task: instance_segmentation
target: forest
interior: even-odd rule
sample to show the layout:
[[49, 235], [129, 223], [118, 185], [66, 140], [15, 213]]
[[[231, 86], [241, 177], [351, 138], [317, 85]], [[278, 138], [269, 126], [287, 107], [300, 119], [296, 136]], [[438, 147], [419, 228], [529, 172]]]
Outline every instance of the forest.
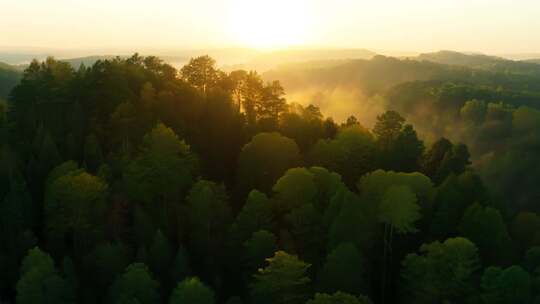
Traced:
[[[439, 52], [413, 60], [376, 56], [370, 59], [292, 64], [261, 73], [247, 70], [222, 71], [210, 56], [194, 57], [179, 70], [156, 57], [135, 55], [103, 59], [78, 67], [53, 58], [31, 62], [22, 73], [0, 65], [0, 303], [216, 304], [331, 304], [416, 303], [517, 304], [540, 303], [540, 64]], [[325, 94], [337, 88], [360, 91], [364, 101], [378, 103], [368, 114], [364, 107], [359, 115], [333, 120]], [[299, 103], [288, 96], [315, 87], [323, 91], [306, 97], [313, 103]]]

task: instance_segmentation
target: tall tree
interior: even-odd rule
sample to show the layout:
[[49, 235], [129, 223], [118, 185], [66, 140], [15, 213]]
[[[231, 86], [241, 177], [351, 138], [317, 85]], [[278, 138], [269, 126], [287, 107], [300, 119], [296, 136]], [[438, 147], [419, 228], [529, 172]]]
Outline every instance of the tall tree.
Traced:
[[243, 147], [238, 159], [237, 185], [240, 193], [244, 195], [250, 191], [256, 189], [265, 193], [269, 194], [276, 180], [288, 169], [299, 165], [301, 158], [299, 149], [295, 142], [289, 138], [282, 136], [278, 133], [260, 133], [252, 138], [250, 142]]
[[214, 304], [215, 302], [214, 292], [210, 288], [206, 286], [196, 277], [191, 277], [193, 278], [188, 278], [179, 283], [173, 291], [170, 298], [169, 303], [172, 304], [184, 303], [203, 304]]
[[188, 220], [186, 229], [187, 228], [189, 232], [188, 238], [192, 254], [202, 263], [205, 273], [209, 275], [215, 274], [223, 261], [222, 258], [224, 253], [220, 250], [224, 245], [227, 229], [232, 221], [232, 217], [227, 195], [224, 186], [206, 180], [202, 180], [194, 184], [186, 199]]
[[485, 270], [481, 280], [482, 294], [482, 299], [485, 303], [504, 304], [522, 304], [531, 303], [532, 297], [532, 282], [530, 274], [519, 266], [513, 266], [503, 269], [495, 267], [489, 267]]
[[17, 283], [16, 287], [17, 291], [16, 303], [21, 304], [56, 303], [73, 303], [74, 297], [72, 290], [69, 290], [69, 286], [66, 282], [58, 273], [50, 256], [36, 247], [28, 252], [22, 263], [20, 271], [20, 279]]
[[490, 207], [484, 207], [477, 203], [466, 210], [461, 223], [461, 230], [463, 235], [475, 243], [478, 247], [483, 260], [491, 265], [503, 265], [511, 261], [512, 253], [510, 246], [511, 242], [506, 225], [499, 211]]
[[421, 255], [413, 253], [406, 256], [402, 263], [402, 277], [404, 281], [404, 290], [408, 296], [406, 302], [413, 303], [442, 303], [446, 301], [461, 302], [466, 300], [474, 289], [473, 282], [473, 277], [479, 266], [478, 249], [472, 242], [464, 238], [450, 238], [442, 243], [437, 241], [430, 244], [423, 244], [420, 249]]
[[185, 81], [201, 91], [205, 93], [210, 89], [215, 86], [218, 80], [218, 74], [215, 65], [216, 61], [207, 55], [196, 57], [197, 58], [191, 58], [189, 63], [182, 68], [180, 72], [182, 77]]
[[153, 279], [147, 267], [143, 264], [139, 263], [129, 265], [125, 270], [124, 273], [117, 277], [110, 289], [110, 302], [116, 304], [132, 303], [149, 304], [156, 304], [160, 303], [160, 298], [158, 290], [159, 286], [159, 283]]
[[329, 253], [323, 268], [319, 271], [318, 280], [319, 290], [330, 293], [341, 291], [355, 295], [361, 295], [369, 290], [369, 280], [368, 275], [369, 271], [367, 261], [354, 244], [350, 243], [342, 243]]
[[69, 239], [75, 251], [80, 253], [88, 249], [99, 240], [103, 237], [108, 193], [108, 185], [99, 178], [88, 173], [83, 170], [74, 170], [51, 181], [46, 190], [45, 206], [44, 207], [46, 230], [49, 241], [61, 248], [64, 244], [64, 240]]
[[309, 284], [310, 280], [306, 273], [310, 265], [305, 263], [297, 258], [282, 251], [277, 251], [273, 257], [267, 259], [268, 265], [264, 268], [259, 269], [259, 273], [254, 275], [255, 281], [251, 287], [251, 292], [252, 300], [258, 303], [296, 304], [303, 303], [306, 299]]

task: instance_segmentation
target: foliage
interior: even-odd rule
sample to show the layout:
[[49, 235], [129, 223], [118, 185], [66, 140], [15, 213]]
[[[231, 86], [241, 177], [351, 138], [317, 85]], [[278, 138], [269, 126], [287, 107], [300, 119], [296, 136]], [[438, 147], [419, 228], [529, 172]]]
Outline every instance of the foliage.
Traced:
[[258, 303], [303, 303], [306, 298], [307, 284], [311, 281], [306, 275], [306, 271], [310, 266], [297, 258], [282, 251], [277, 251], [273, 257], [267, 259], [268, 265], [264, 268], [259, 269], [259, 272], [254, 276], [255, 280], [252, 287], [252, 299]]
[[210, 304], [215, 303], [214, 295], [213, 291], [206, 286], [196, 277], [187, 278], [178, 284], [171, 295], [169, 302], [172, 304], [179, 303]]
[[161, 302], [158, 290], [159, 283], [153, 279], [147, 267], [143, 264], [136, 263], [130, 265], [125, 269], [124, 273], [117, 277], [117, 278], [110, 288], [110, 299], [111, 303], [131, 303], [152, 304]]

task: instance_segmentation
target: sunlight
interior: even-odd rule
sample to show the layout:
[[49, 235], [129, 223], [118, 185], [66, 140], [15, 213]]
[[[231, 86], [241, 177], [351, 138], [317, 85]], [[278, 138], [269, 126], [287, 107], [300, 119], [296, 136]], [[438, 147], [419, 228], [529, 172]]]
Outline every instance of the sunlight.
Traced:
[[237, 43], [247, 46], [262, 49], [269, 49], [303, 45], [307, 42], [310, 31], [310, 16], [307, 3], [303, 0], [292, 1], [282, 0], [271, 1], [253, 0], [236, 0], [232, 6], [229, 16], [230, 30], [231, 34]]

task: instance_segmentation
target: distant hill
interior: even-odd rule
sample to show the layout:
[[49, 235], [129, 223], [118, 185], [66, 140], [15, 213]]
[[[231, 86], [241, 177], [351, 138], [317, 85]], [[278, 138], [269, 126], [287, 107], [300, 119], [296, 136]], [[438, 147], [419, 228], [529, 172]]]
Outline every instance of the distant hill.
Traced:
[[529, 63], [540, 64], [540, 58], [538, 59], [534, 59], [522, 60], [525, 62]]
[[371, 51], [363, 49], [294, 49], [292, 50], [282, 50], [270, 52], [262, 52], [247, 62], [234, 65], [225, 66], [224, 69], [228, 71], [236, 69], [256, 70], [262, 73], [282, 66], [293, 66], [297, 64], [308, 64], [312, 66], [331, 66], [338, 63], [354, 59], [370, 59], [378, 54]]
[[500, 57], [492, 56], [481, 54], [466, 54], [453, 51], [438, 51], [440, 52], [426, 53], [421, 54], [415, 58], [421, 61], [428, 61], [442, 64], [455, 65], [465, 66], [470, 67], [479, 67], [496, 64], [502, 61], [508, 61], [505, 59]]
[[104, 55], [100, 56], [90, 56], [74, 58], [65, 59], [61, 59], [61, 61], [69, 63], [73, 68], [77, 69], [82, 64], [88, 67], [88, 66], [92, 66], [96, 61], [101, 60], [113, 59], [113, 58], [117, 56], [109, 55]]
[[440, 51], [438, 52], [422, 54], [416, 57], [410, 58], [415, 60], [432, 62], [442, 64], [460, 66], [500, 73], [509, 73], [525, 75], [540, 75], [540, 66], [533, 60], [525, 60], [521, 61], [515, 60], [511, 60], [500, 57], [478, 54], [467, 54], [451, 51]]

